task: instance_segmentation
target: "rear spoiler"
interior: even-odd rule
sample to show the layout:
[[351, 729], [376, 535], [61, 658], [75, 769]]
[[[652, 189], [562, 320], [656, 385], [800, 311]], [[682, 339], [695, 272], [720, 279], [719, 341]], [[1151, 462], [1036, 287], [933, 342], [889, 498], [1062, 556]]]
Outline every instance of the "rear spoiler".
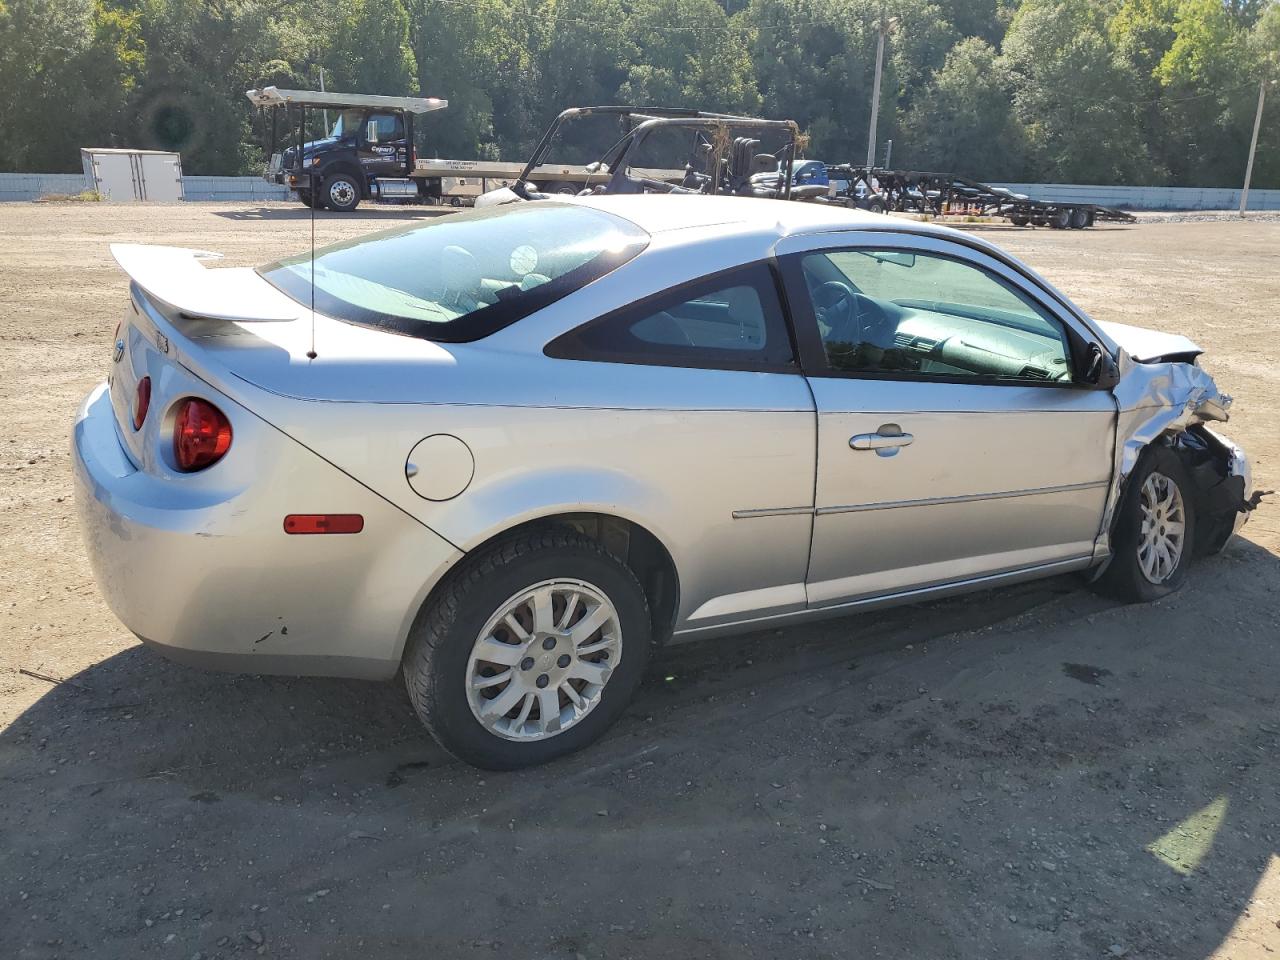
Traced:
[[248, 322], [273, 322], [299, 320], [305, 309], [269, 284], [251, 269], [240, 268], [209, 271], [203, 261], [220, 259], [220, 255], [204, 251], [157, 245], [111, 244], [110, 251], [122, 270], [146, 293], [172, 307], [185, 317]]

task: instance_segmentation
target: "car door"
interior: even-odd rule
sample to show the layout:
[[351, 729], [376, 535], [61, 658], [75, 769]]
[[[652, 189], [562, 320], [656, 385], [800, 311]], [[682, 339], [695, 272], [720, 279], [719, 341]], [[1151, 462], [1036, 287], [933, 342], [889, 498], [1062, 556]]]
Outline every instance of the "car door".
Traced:
[[792, 238], [778, 246], [805, 370], [819, 415], [815, 515], [807, 589], [809, 606], [820, 606], [1011, 575], [1042, 573], [1086, 566], [1093, 554], [1110, 481], [1116, 411], [1110, 392], [1082, 382], [1090, 345], [1088, 329], [1021, 273], [994, 257], [947, 239], [887, 233]]
[[804, 582], [810, 554], [815, 440], [815, 419], [811, 393], [797, 363], [771, 265], [758, 261], [707, 275], [633, 302], [559, 336], [544, 351], [549, 358], [590, 363], [590, 367], [548, 373], [549, 378], [578, 384], [580, 400], [600, 409], [590, 416], [577, 409], [555, 441], [566, 444], [577, 463], [585, 455], [628, 478], [627, 484], [661, 497], [661, 510], [644, 512], [667, 543], [680, 574], [678, 636], [716, 630], [724, 625], [804, 611], [807, 601]]
[[367, 175], [378, 177], [388, 177], [403, 176], [406, 170], [407, 156], [407, 140], [402, 116], [392, 113], [371, 113], [366, 115], [365, 125], [361, 132], [359, 153], [361, 165]]

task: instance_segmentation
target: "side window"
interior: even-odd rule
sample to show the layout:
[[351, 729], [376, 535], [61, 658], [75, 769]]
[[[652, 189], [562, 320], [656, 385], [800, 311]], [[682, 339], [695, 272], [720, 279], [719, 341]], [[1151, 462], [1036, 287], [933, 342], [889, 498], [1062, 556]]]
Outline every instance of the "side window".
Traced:
[[801, 269], [810, 294], [828, 365], [834, 371], [905, 374], [931, 377], [1070, 382], [1072, 375], [1068, 339], [1060, 322], [1007, 281], [972, 263], [939, 254], [896, 250], [852, 249], [802, 255]]
[[559, 358], [659, 365], [754, 370], [779, 370], [793, 365], [793, 353], [772, 274], [767, 264], [757, 263], [690, 283], [639, 302], [577, 328], [547, 345], [546, 354]]
[[404, 139], [405, 135], [400, 116], [393, 114], [373, 114], [370, 118], [376, 125], [378, 142], [386, 143]]

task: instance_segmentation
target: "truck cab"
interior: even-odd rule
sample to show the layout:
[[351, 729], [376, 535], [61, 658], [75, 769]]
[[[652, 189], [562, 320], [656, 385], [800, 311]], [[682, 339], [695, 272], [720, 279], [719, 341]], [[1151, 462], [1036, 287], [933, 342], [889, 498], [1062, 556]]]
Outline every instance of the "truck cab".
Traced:
[[[345, 212], [354, 210], [362, 200], [390, 198], [418, 199], [420, 181], [410, 178], [414, 171], [413, 116], [447, 107], [446, 100], [329, 93], [321, 91], [292, 91], [269, 87], [247, 92], [248, 99], [261, 109], [283, 108], [288, 127], [298, 130], [298, 141], [277, 153], [272, 143], [266, 179], [291, 187], [305, 205]], [[325, 110], [333, 121], [325, 138], [301, 142], [301, 131], [305, 128], [307, 110]], [[279, 126], [273, 116], [273, 132]]]

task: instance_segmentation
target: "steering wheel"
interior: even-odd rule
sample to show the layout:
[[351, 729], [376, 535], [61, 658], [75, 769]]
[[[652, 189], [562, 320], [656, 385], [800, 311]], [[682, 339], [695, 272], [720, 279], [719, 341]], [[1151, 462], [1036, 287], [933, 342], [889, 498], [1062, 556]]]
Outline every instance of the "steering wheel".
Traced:
[[861, 340], [857, 311], [857, 295], [849, 285], [839, 281], [826, 281], [816, 288], [813, 293], [815, 313], [821, 329], [828, 353], [841, 355], [853, 352]]
[[840, 281], [828, 281], [821, 284], [812, 295], [818, 322], [828, 329], [823, 338], [830, 354], [842, 355], [854, 352], [861, 343], [884, 346], [879, 342], [890, 326], [890, 318], [874, 300], [854, 291], [850, 285]]

